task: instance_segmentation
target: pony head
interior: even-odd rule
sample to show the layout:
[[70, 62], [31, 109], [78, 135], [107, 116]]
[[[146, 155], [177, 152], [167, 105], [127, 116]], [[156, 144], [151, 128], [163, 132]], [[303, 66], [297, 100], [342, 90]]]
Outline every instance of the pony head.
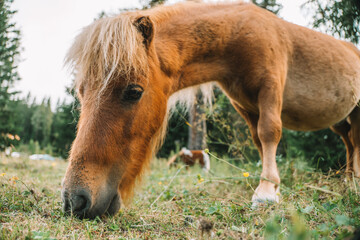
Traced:
[[81, 105], [81, 111], [76, 138], [73, 143], [69, 158], [69, 164], [62, 185], [62, 198], [65, 212], [70, 212], [79, 217], [91, 218], [105, 214], [114, 214], [119, 210], [122, 200], [126, 200], [131, 197], [134, 184], [143, 171], [162, 136], [167, 113], [167, 100], [171, 91], [171, 86], [167, 78], [160, 70], [154, 46], [154, 25], [148, 16], [140, 16], [134, 13], [126, 13], [118, 16], [99, 20], [84, 29], [77, 37], [67, 56], [66, 62], [72, 69], [76, 76], [75, 84]]

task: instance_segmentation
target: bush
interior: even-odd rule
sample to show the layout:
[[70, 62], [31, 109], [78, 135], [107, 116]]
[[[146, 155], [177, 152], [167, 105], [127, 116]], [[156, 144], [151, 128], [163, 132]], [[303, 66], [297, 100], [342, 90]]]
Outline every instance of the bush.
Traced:
[[307, 163], [311, 166], [326, 172], [330, 169], [338, 169], [346, 163], [346, 152], [345, 147], [340, 137], [328, 129], [324, 130], [314, 132], [302, 132], [287, 130], [283, 130], [283, 141], [286, 149], [285, 150], [287, 157], [300, 157], [304, 158]]

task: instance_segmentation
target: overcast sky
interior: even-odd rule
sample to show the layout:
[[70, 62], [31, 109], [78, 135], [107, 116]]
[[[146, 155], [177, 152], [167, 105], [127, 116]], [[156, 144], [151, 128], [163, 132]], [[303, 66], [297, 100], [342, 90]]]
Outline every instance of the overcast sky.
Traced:
[[[22, 96], [26, 96], [28, 92], [31, 92], [32, 96], [36, 96], [38, 101], [45, 97], [51, 97], [54, 106], [58, 99], [65, 99], [66, 95], [65, 90], [65, 86], [69, 86], [71, 82], [71, 78], [68, 72], [63, 67], [63, 61], [67, 51], [78, 32], [85, 26], [91, 23], [98, 15], [101, 11], [110, 12], [116, 12], [121, 8], [133, 8], [142, 6], [137, 0], [40, 0], [15, 0], [12, 6], [13, 9], [18, 11], [14, 17], [14, 21], [16, 22], [22, 33], [22, 44], [23, 50], [20, 55], [22, 60], [19, 66], [19, 72], [22, 80], [16, 83], [15, 89], [22, 91]], [[300, 25], [307, 26], [308, 22], [300, 10], [300, 6], [305, 0], [279, 0], [284, 6], [281, 12], [280, 16], [289, 21]], [[177, 2], [175, 0], [169, 2]]]

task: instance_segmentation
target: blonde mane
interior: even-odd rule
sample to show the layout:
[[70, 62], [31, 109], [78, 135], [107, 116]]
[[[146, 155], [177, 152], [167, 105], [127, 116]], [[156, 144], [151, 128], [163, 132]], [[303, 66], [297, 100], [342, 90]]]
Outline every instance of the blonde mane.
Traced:
[[[118, 15], [97, 20], [93, 23], [83, 29], [77, 37], [68, 52], [65, 59], [65, 65], [69, 67], [70, 71], [76, 75], [74, 86], [77, 90], [85, 83], [100, 90], [98, 96], [100, 97], [104, 91], [113, 81], [117, 77], [121, 76], [126, 82], [133, 76], [141, 77], [139, 76], [147, 77], [149, 70], [148, 56], [145, 47], [143, 47], [143, 38], [134, 24], [135, 20], [142, 16], [149, 16], [154, 23], [155, 28], [168, 19], [190, 8], [195, 8], [202, 4], [197, 1], [188, 1], [170, 6], [165, 6], [161, 5], [152, 9], [129, 12], [122, 13]], [[208, 5], [216, 8], [217, 4], [212, 3]], [[185, 94], [186, 101], [192, 97], [188, 98], [189, 94]], [[195, 90], [185, 92], [196, 92]], [[202, 90], [206, 89], [202, 86]], [[244, 2], [239, 1], [240, 4]]]
[[119, 75], [127, 80], [133, 75], [138, 76], [146, 76], [148, 72], [148, 65], [147, 56], [144, 48], [140, 47], [143, 40], [140, 34], [134, 25], [134, 14], [126, 14], [101, 19], [86, 27], [83, 30], [76, 38], [65, 59], [65, 64], [70, 67], [71, 71], [76, 74], [75, 87], [78, 89], [84, 83], [99, 87], [99, 96], [112, 82]]

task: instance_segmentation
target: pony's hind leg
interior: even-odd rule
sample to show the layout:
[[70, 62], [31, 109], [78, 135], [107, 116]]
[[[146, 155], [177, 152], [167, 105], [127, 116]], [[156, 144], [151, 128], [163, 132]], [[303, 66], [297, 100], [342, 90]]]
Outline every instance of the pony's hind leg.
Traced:
[[353, 159], [354, 147], [349, 137], [349, 134], [351, 129], [351, 125], [345, 120], [341, 121], [341, 122], [330, 127], [331, 130], [337, 134], [340, 135], [345, 145], [346, 149], [347, 156], [346, 159], [346, 174], [349, 176], [353, 171]]
[[349, 137], [354, 148], [353, 157], [353, 167], [355, 176], [360, 178], [360, 108], [356, 107], [352, 112], [349, 117], [350, 119], [351, 128], [349, 133]]

